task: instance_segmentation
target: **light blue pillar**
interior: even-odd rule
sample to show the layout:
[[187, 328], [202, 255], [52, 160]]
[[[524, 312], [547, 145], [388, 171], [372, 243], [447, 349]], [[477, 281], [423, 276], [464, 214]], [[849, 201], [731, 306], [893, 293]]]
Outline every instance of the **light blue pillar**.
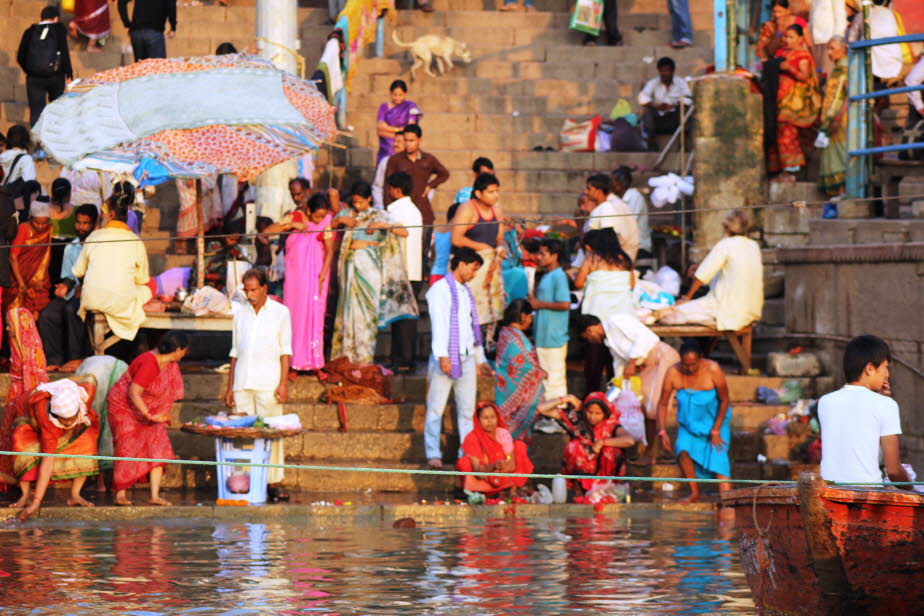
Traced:
[[729, 63], [728, 36], [728, 18], [726, 4], [726, 0], [714, 0], [714, 55], [715, 73], [727, 72]]
[[750, 47], [749, 33], [750, 9], [752, 0], [737, 0], [737, 5], [735, 13], [736, 19], [736, 61], [738, 65], [748, 70], [751, 64], [749, 51]]
[[[847, 146], [848, 152], [862, 150], [868, 147], [866, 113], [867, 100], [850, 100], [848, 104]], [[848, 52], [848, 97], [866, 94], [866, 60], [867, 48], [850, 48]], [[861, 198], [866, 197], [866, 191], [868, 175], [868, 168], [865, 155], [848, 157], [846, 175], [846, 193], [848, 197]]]
[[384, 16], [379, 16], [377, 20], [376, 29], [375, 54], [376, 57], [380, 58], [384, 56], [385, 23]]

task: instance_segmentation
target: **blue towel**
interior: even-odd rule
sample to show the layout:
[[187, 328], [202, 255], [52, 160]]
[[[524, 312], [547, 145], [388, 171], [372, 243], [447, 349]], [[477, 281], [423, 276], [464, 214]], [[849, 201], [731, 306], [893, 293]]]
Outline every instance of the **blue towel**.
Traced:
[[686, 450], [694, 462], [697, 477], [708, 478], [718, 475], [730, 477], [729, 449], [731, 438], [731, 423], [732, 409], [729, 407], [719, 432], [726, 445], [721, 453], [710, 443], [709, 436], [719, 409], [719, 399], [715, 389], [702, 391], [687, 389], [677, 390], [678, 423], [679, 427], [675, 448], [677, 455]]

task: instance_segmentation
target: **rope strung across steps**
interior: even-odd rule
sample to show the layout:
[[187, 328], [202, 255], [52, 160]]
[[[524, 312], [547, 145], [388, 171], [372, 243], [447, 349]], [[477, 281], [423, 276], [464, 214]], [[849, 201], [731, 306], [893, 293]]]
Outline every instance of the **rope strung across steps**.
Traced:
[[[22, 452], [0, 451], [0, 455], [25, 456], [56, 458], [85, 459], [103, 461], [124, 461], [162, 464], [183, 464], [203, 466], [243, 466], [300, 470], [425, 475], [511, 477], [541, 479], [553, 479], [557, 477], [578, 480], [594, 479], [624, 482], [681, 482], [712, 483], [767, 484], [766, 480], [694, 478], [662, 477], [603, 476], [523, 473], [471, 472], [451, 470], [427, 469], [403, 469], [287, 464], [264, 464], [227, 461], [137, 458], [110, 456], [33, 452]], [[883, 487], [882, 483], [858, 483], [840, 484], [832, 483], [832, 485], [847, 485], [855, 487]], [[888, 484], [896, 486], [909, 485], [924, 485], [924, 480], [913, 482], [896, 482]], [[773, 482], [780, 485], [798, 485], [796, 480]]]
[[[807, 206], [825, 204], [830, 201], [794, 201], [785, 203], [774, 203], [736, 206], [648, 211], [659, 215], [676, 214], [688, 214], [700, 212], [711, 212], [760, 209], [787, 209], [792, 208], [804, 211]], [[429, 229], [439, 227], [463, 226], [470, 228], [479, 225], [494, 224], [494, 220], [481, 222], [469, 223], [438, 223], [415, 225], [400, 225], [389, 227], [358, 227], [345, 228], [344, 231], [365, 231], [370, 232], [400, 229]], [[133, 242], [147, 242], [171, 240], [190, 240], [196, 238], [175, 236], [151, 238], [136, 237], [132, 238], [104, 240], [85, 240], [82, 245]], [[560, 219], [562, 216], [541, 216], [534, 218], [508, 216], [504, 222], [523, 224], [527, 223], [544, 224]], [[873, 197], [851, 199], [851, 201], [883, 201], [899, 199], [913, 200], [924, 198], [924, 194], [912, 195]], [[221, 239], [227, 237], [235, 237], [242, 239], [266, 235], [261, 233], [233, 233], [229, 234], [211, 234], [202, 236], [206, 240]], [[585, 221], [594, 218], [636, 217], [632, 212], [622, 214], [609, 214], [598, 216], [569, 216], [568, 220]], [[285, 234], [308, 234], [325, 233], [325, 230], [292, 230], [269, 234], [273, 236]], [[54, 242], [47, 243], [27, 244], [20, 245], [12, 244], [6, 246], [10, 248], [18, 247], [23, 248], [27, 247], [52, 246]]]

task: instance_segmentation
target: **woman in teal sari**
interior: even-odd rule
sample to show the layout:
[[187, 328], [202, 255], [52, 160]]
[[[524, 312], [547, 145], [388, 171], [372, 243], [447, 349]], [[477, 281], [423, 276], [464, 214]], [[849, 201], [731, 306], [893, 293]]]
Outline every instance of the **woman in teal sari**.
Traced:
[[[687, 340], [680, 348], [681, 361], [669, 369], [666, 375], [658, 408], [658, 435], [666, 451], [671, 451], [670, 440], [665, 429], [668, 406], [672, 395], [676, 390], [678, 433], [674, 448], [684, 478], [715, 478], [727, 481], [730, 476], [730, 464], [728, 451], [731, 435], [731, 412], [728, 389], [723, 372], [716, 362], [703, 358], [701, 348], [695, 340]], [[685, 502], [696, 502], [700, 499], [698, 483], [691, 483], [691, 494]], [[732, 486], [726, 481], [719, 484], [720, 493], [729, 490]]]
[[[107, 397], [110, 390], [129, 367], [126, 363], [114, 357], [106, 355], [99, 355], [89, 357], [83, 361], [77, 369], [76, 375], [90, 374], [96, 378], [97, 386], [96, 392], [91, 404], [93, 410], [98, 416], [100, 420], [100, 428], [98, 440], [98, 456], [114, 456], [112, 429], [108, 421], [108, 410]], [[106, 475], [110, 476], [113, 469], [113, 462], [109, 460], [99, 460], [98, 491], [106, 491]]]
[[373, 362], [377, 331], [400, 319], [419, 317], [419, 311], [407, 275], [405, 260], [398, 238], [407, 236], [407, 230], [392, 221], [386, 212], [373, 207], [371, 186], [365, 182], [357, 182], [352, 188], [352, 207], [342, 209], [333, 222], [334, 226], [346, 227], [341, 246], [338, 267], [340, 286], [335, 326], [331, 350], [331, 360], [344, 356], [353, 364], [368, 364]]

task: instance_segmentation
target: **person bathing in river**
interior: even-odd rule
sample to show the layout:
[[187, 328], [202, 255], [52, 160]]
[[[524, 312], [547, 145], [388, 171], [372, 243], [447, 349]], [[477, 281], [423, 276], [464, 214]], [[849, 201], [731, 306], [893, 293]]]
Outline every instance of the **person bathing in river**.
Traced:
[[[908, 474], [900, 462], [898, 437], [901, 433], [899, 407], [890, 396], [890, 348], [886, 342], [874, 336], [864, 335], [852, 339], [845, 349], [843, 364], [846, 385], [839, 390], [823, 396], [817, 404], [823, 442], [820, 472], [825, 480], [838, 482], [879, 483], [883, 480], [879, 464], [880, 447], [886, 472], [890, 480], [896, 482], [910, 482]], [[912, 486], [899, 486], [908, 490]]]
[[[728, 389], [723, 372], [716, 362], [704, 358], [699, 343], [689, 338], [680, 348], [680, 362], [671, 367], [666, 374], [658, 407], [657, 434], [665, 451], [671, 451], [671, 444], [665, 428], [668, 408], [671, 396], [676, 392], [677, 398], [677, 419], [679, 426], [675, 447], [682, 474], [686, 478], [714, 477], [725, 481], [719, 484], [720, 493], [729, 490], [730, 464], [728, 452], [731, 434], [731, 412]], [[690, 482], [691, 494], [685, 502], [698, 502], [700, 497], [698, 483]]]

